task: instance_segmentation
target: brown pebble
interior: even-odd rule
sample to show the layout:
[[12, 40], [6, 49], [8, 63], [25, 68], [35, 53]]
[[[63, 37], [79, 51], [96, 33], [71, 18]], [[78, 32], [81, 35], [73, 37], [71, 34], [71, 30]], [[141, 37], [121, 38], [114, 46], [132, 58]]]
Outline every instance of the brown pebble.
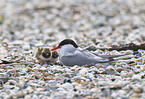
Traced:
[[91, 96], [87, 96], [83, 99], [97, 99], [95, 97]]
[[42, 77], [39, 75], [35, 75], [36, 80], [37, 79], [40, 79]]
[[100, 74], [107, 74], [107, 71], [101, 71]]
[[129, 64], [129, 66], [136, 65], [136, 63], [131, 63], [133, 64]]
[[29, 71], [35, 72], [35, 70], [31, 68], [28, 68], [28, 72]]
[[5, 87], [1, 86], [0, 85], [0, 89], [3, 89]]
[[43, 74], [46, 78], [49, 74], [48, 72], [44, 72]]
[[70, 77], [71, 75], [67, 73], [61, 74], [65, 77]]
[[142, 59], [137, 59], [134, 61], [138, 62], [142, 62]]
[[138, 93], [142, 93], [142, 89], [134, 89], [133, 92]]
[[116, 71], [120, 72], [119, 73], [123, 70], [125, 70], [121, 67], [117, 67]]
[[54, 80], [54, 78], [50, 77], [44, 77], [45, 80]]
[[38, 71], [43, 72], [45, 70], [41, 69], [38, 69]]

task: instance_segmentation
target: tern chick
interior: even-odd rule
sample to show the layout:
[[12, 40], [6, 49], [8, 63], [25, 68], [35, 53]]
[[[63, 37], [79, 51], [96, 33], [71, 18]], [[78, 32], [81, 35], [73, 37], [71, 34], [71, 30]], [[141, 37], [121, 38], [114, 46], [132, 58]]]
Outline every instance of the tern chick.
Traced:
[[46, 63], [55, 63], [56, 62], [59, 55], [57, 51], [52, 51], [48, 48], [39, 47], [36, 52], [35, 55], [36, 58], [39, 62], [43, 64]]

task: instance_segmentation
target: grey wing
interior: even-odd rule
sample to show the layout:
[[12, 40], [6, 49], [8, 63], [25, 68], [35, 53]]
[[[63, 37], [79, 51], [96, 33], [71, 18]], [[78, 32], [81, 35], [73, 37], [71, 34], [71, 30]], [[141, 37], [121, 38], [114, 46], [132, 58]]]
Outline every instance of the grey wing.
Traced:
[[104, 59], [104, 58], [96, 54], [92, 53], [89, 51], [85, 50], [81, 50], [79, 49], [80, 52], [84, 54], [82, 55], [86, 55], [84, 56], [89, 57], [97, 59]]
[[71, 66], [75, 65], [79, 65], [94, 64], [100, 62], [108, 61], [108, 59], [105, 59], [94, 55], [90, 53], [85, 51], [81, 51], [77, 50], [77, 51], [74, 52], [76, 53], [66, 55], [61, 57], [61, 60], [62, 64]]
[[78, 50], [82, 53], [84, 53], [82, 54], [88, 58], [88, 59], [92, 60], [92, 62], [97, 63], [101, 62], [99, 63], [106, 62], [110, 61], [110, 59], [104, 57], [100, 57], [102, 56], [89, 52], [91, 51], [83, 50]]
[[84, 65], [85, 64], [83, 60], [85, 59], [80, 55], [78, 53], [74, 53], [72, 54], [68, 54], [64, 56], [61, 57], [60, 61], [61, 61], [63, 65], [73, 66], [74, 65]]

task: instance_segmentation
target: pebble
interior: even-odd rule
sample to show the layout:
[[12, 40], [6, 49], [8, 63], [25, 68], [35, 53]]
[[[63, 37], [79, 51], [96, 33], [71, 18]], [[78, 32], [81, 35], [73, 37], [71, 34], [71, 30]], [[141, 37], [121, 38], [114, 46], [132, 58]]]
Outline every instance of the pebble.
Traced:
[[65, 78], [63, 82], [64, 83], [68, 83], [66, 82], [71, 83], [72, 82], [70, 78]]
[[26, 88], [26, 90], [28, 93], [32, 93], [33, 92], [33, 88], [29, 86]]
[[111, 74], [112, 75], [116, 73], [114, 72], [116, 72], [114, 67], [110, 66], [109, 65], [106, 69], [107, 74]]
[[20, 90], [22, 91], [18, 91], [17, 96], [17, 97], [22, 98], [27, 94], [27, 91], [25, 90]]
[[58, 92], [57, 92], [52, 95], [51, 96], [52, 99], [57, 99], [62, 98], [66, 98], [66, 93]]
[[63, 84], [58, 88], [64, 88], [66, 91], [73, 90], [73, 86], [69, 83], [65, 83]]
[[11, 85], [16, 85], [18, 83], [14, 80], [8, 80], [10, 86]]
[[139, 88], [135, 88], [133, 91], [133, 92], [138, 93], [142, 93], [143, 91], [143, 89]]
[[140, 76], [141, 75], [133, 75], [132, 77], [132, 81], [139, 80], [141, 79]]
[[125, 70], [121, 67], [117, 67], [116, 71], [120, 73], [122, 70]]
[[31, 99], [31, 95], [25, 95], [24, 99]]
[[3, 73], [4, 69], [0, 69], [0, 73]]
[[30, 45], [24, 45], [23, 48], [26, 52], [27, 51], [30, 49]]
[[80, 70], [79, 73], [82, 77], [83, 76], [86, 75], [88, 71], [87, 68], [84, 68]]
[[128, 77], [132, 77], [134, 73], [132, 72], [134, 71], [130, 71], [124, 76]]
[[32, 97], [32, 99], [38, 99], [38, 96], [34, 94]]
[[63, 88], [57, 88], [58, 93], [60, 91], [67, 91]]
[[49, 86], [56, 86], [57, 85], [57, 81], [53, 80], [49, 80], [48, 83]]

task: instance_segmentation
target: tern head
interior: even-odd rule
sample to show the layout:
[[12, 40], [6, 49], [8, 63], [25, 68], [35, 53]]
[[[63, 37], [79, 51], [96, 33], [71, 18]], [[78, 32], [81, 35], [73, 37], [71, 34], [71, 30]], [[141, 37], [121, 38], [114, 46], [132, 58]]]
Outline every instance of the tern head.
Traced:
[[64, 40], [60, 42], [58, 46], [52, 49], [53, 51], [60, 48], [65, 45], [70, 44], [74, 46], [76, 48], [78, 48], [77, 44], [72, 40], [70, 39], [64, 39]]

